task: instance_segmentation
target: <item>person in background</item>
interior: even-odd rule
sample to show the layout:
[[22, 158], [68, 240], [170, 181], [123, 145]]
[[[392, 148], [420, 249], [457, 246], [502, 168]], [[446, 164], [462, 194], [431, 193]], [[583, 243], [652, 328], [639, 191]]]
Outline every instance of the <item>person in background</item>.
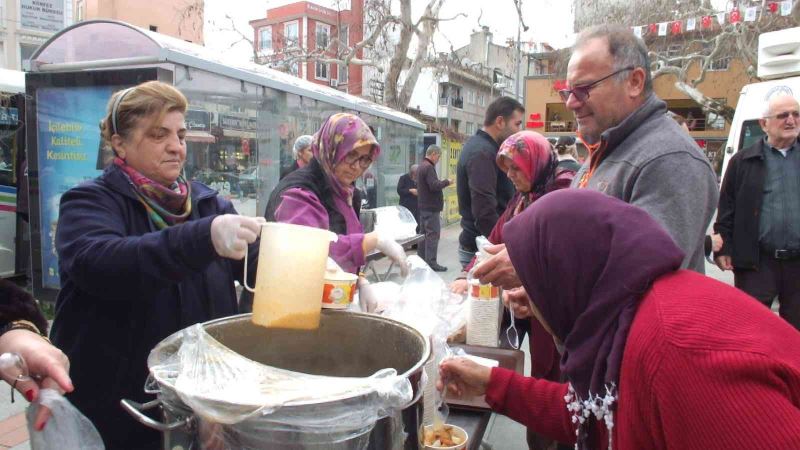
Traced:
[[[545, 196], [505, 226], [506, 249], [522, 285], [532, 301], [526, 304], [551, 334], [557, 345], [563, 348], [560, 366], [567, 383], [525, 377], [507, 369], [482, 367], [463, 357], [443, 361], [439, 380], [447, 380], [451, 396], [463, 393], [485, 394], [490, 407], [550, 438], [585, 449], [800, 449], [800, 333], [744, 293], [724, 283], [687, 270], [678, 270], [685, 256], [666, 230], [646, 211], [609, 196], [588, 190], [566, 189]], [[504, 289], [515, 285], [500, 283]]]
[[420, 218], [420, 225], [421, 231], [425, 238], [418, 248], [418, 256], [428, 263], [432, 270], [439, 272], [446, 272], [447, 268], [438, 264], [438, 245], [441, 231], [440, 214], [443, 209], [444, 204], [443, 189], [451, 184], [450, 179], [439, 180], [436, 170], [436, 166], [441, 156], [441, 148], [435, 145], [431, 145], [426, 149], [426, 154], [418, 170], [418, 203]]
[[380, 148], [374, 136], [364, 121], [354, 114], [338, 113], [327, 118], [320, 129], [313, 137], [312, 146], [313, 157], [308, 165], [290, 174], [279, 182], [271, 194], [265, 214], [267, 220], [308, 226], [330, 230], [338, 235], [338, 240], [330, 244], [330, 257], [346, 272], [357, 274], [365, 263], [365, 255], [377, 249], [398, 264], [403, 274], [407, 272], [405, 251], [393, 238], [375, 231], [365, 234], [359, 219], [361, 198], [353, 183], [365, 172], [380, 153]]
[[[0, 321], [0, 353], [16, 353], [22, 357], [28, 370], [28, 374], [2, 372], [2, 377], [30, 402], [38, 400], [40, 390], [44, 388], [54, 389], [62, 393], [72, 392], [74, 388], [69, 377], [69, 360], [64, 353], [50, 343], [47, 337], [47, 321], [41, 312], [35, 299], [27, 292], [8, 280], [0, 279]], [[33, 426], [34, 430], [42, 431], [50, 415], [50, 411], [44, 406], [35, 419]], [[27, 375], [32, 378], [15, 381], [13, 377], [19, 375]]]
[[306, 166], [310, 161], [313, 156], [311, 149], [311, 145], [313, 137], [309, 135], [301, 135], [295, 140], [292, 151], [294, 161], [292, 165], [281, 171], [280, 178], [281, 180], [290, 173], [298, 169]]
[[418, 204], [418, 194], [417, 183], [418, 165], [415, 164], [410, 167], [409, 172], [401, 176], [398, 181], [397, 190], [399, 197], [399, 205], [405, 207], [411, 212], [418, 224], [420, 223]]
[[475, 238], [482, 235], [488, 237], [500, 216], [505, 210], [514, 193], [513, 184], [494, 162], [500, 145], [504, 140], [521, 129], [524, 111], [524, 107], [516, 100], [505, 96], [497, 99], [488, 106], [485, 115], [484, 126], [464, 144], [457, 165], [457, 195], [462, 231], [459, 237], [459, 259], [463, 268], [469, 263], [477, 251]]
[[629, 27], [613, 25], [601, 25], [584, 30], [578, 37], [567, 70], [568, 88], [558, 91], [567, 108], [574, 112], [578, 126], [577, 134], [587, 145], [590, 155], [573, 180], [573, 187], [597, 190], [643, 208], [668, 230], [687, 257], [682, 265], [703, 274], [705, 266], [702, 244], [718, 198], [716, 176], [708, 160], [691, 137], [666, 115], [666, 104], [653, 93], [648, 51], [643, 41], [635, 36]]
[[243, 282], [243, 260], [249, 244], [250, 280], [254, 280], [258, 258], [257, 237], [264, 219], [239, 216], [230, 202], [205, 185], [187, 181], [182, 174], [187, 152], [185, 116], [188, 103], [183, 94], [169, 84], [152, 81], [116, 92], [109, 101], [108, 112], [101, 124], [102, 140], [114, 150], [115, 160], [100, 176], [67, 191], [61, 198], [56, 240], [61, 284], [51, 336], [55, 345], [69, 357], [75, 390], [66, 396], [96, 426], [108, 449], [159, 449], [162, 435], [139, 424], [121, 409], [119, 402], [123, 398], [145, 403], [155, 398], [143, 392], [148, 373], [147, 358], [151, 350], [168, 335], [197, 323], [237, 314], [238, 308], [234, 281]]
[[575, 172], [579, 170], [581, 166], [577, 159], [577, 152], [576, 139], [571, 136], [560, 136], [556, 142], [555, 147], [558, 157], [558, 167]]
[[767, 102], [760, 124], [767, 136], [748, 148], [740, 151], [731, 158], [722, 183], [717, 220], [714, 227], [723, 237], [723, 247], [714, 257], [721, 270], [733, 270], [735, 286], [750, 294], [767, 307], [771, 306], [777, 296], [780, 305], [779, 315], [800, 330], [800, 144], [797, 139], [800, 134], [800, 108], [796, 99], [790, 95], [780, 95]]
[[[560, 165], [556, 153], [545, 137], [533, 131], [521, 131], [514, 134], [504, 141], [497, 154], [496, 163], [512, 182], [517, 191], [487, 239], [493, 244], [502, 244], [504, 241], [503, 226], [545, 195], [556, 190], [569, 187], [576, 172]], [[521, 342], [526, 333], [530, 332], [531, 376], [558, 382], [560, 375], [558, 364], [560, 357], [552, 340], [546, 330], [531, 314], [529, 309], [511, 300], [525, 294], [521, 288], [503, 292], [503, 304], [508, 309], [514, 308], [515, 325]], [[529, 448], [533, 450], [550, 448], [552, 441], [529, 430], [528, 435]], [[451, 291], [460, 294], [466, 293], [467, 287], [466, 272], [451, 284]], [[507, 329], [511, 322], [509, 314], [504, 314], [501, 329]], [[474, 257], [464, 272], [470, 271], [476, 261]]]

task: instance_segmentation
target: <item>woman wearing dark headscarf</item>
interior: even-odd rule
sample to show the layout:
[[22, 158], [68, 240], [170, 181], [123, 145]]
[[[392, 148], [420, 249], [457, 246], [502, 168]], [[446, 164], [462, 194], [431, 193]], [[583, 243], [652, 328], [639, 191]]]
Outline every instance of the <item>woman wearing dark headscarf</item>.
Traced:
[[486, 393], [487, 402], [495, 410], [561, 442], [576, 443], [579, 449], [659, 449], [800, 448], [800, 333], [737, 289], [690, 271], [678, 270], [684, 256], [664, 229], [643, 210], [600, 193], [581, 190], [565, 190], [545, 197], [505, 226], [506, 250], [520, 281], [532, 299], [531, 308], [563, 348], [561, 366], [568, 384], [523, 377], [501, 368], [487, 369], [460, 358], [442, 362], [441, 371], [451, 390]]
[[[514, 185], [517, 191], [487, 239], [493, 244], [504, 243], [503, 230], [505, 224], [547, 193], [569, 187], [576, 171], [558, 167], [558, 157], [547, 139], [538, 133], [531, 131], [520, 131], [507, 138], [502, 144], [497, 154], [496, 163], [501, 170], [505, 172]], [[531, 363], [531, 376], [557, 381], [559, 377], [558, 362], [559, 356], [551, 338], [538, 321], [532, 320], [529, 309], [516, 307], [508, 302], [508, 297], [522, 294], [521, 290], [504, 292], [504, 303], [510, 308], [514, 308], [515, 324], [521, 341], [526, 333], [530, 333], [529, 344], [532, 358]], [[538, 437], [529, 434], [530, 449], [546, 448], [548, 444]], [[452, 283], [451, 288], [454, 292], [461, 293], [466, 291], [466, 279], [462, 277]], [[507, 312], [503, 318], [502, 329], [507, 328], [510, 324], [510, 317]], [[470, 271], [475, 262], [474, 258], [464, 271]]]
[[367, 124], [356, 115], [345, 113], [338, 113], [329, 117], [313, 137], [311, 148], [314, 156], [306, 166], [291, 173], [279, 183], [270, 196], [265, 215], [267, 220], [328, 229], [338, 235], [338, 240], [330, 244], [330, 255], [344, 271], [358, 274], [360, 266], [365, 265], [365, 255], [376, 248], [398, 264], [403, 273], [407, 271], [404, 249], [388, 236], [383, 236], [375, 232], [365, 234], [359, 219], [360, 199], [354, 183], [380, 154], [380, 146]]

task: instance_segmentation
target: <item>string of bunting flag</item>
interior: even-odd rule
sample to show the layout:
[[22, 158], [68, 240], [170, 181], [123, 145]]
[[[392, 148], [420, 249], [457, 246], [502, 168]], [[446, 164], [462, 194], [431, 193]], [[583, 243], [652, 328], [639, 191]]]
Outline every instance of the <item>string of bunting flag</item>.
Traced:
[[[737, 7], [728, 12], [720, 12], [713, 15], [706, 15], [699, 18], [695, 17], [674, 21], [649, 24], [632, 27], [634, 34], [641, 38], [646, 35], [657, 36], [677, 35], [683, 33], [703, 29], [711, 29], [714, 25], [715, 20], [720, 27], [728, 23], [754, 22], [758, 19], [761, 6], [750, 6], [741, 10]], [[764, 13], [785, 16], [790, 15], [794, 0], [784, 0], [782, 1], [771, 1], [766, 4]]]

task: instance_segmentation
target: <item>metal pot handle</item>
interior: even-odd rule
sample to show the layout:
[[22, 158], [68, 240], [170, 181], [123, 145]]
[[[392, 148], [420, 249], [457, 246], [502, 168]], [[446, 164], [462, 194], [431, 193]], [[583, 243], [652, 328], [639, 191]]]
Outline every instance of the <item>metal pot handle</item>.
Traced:
[[160, 398], [143, 404], [126, 399], [123, 399], [119, 402], [124, 410], [140, 423], [148, 427], [161, 432], [170, 431], [185, 427], [190, 429], [192, 422], [192, 418], [190, 417], [168, 424], [161, 423], [147, 416], [143, 412], [162, 405]]

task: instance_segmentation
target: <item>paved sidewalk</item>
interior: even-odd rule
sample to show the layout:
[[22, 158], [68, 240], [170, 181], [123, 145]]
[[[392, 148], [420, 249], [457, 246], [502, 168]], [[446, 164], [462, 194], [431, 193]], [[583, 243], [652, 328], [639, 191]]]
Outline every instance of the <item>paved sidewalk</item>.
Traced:
[[31, 450], [28, 442], [29, 438], [24, 413], [28, 403], [22, 395], [16, 392], [14, 396], [15, 402], [11, 404], [10, 387], [6, 384], [0, 381], [0, 450], [12, 449], [15, 450]]

